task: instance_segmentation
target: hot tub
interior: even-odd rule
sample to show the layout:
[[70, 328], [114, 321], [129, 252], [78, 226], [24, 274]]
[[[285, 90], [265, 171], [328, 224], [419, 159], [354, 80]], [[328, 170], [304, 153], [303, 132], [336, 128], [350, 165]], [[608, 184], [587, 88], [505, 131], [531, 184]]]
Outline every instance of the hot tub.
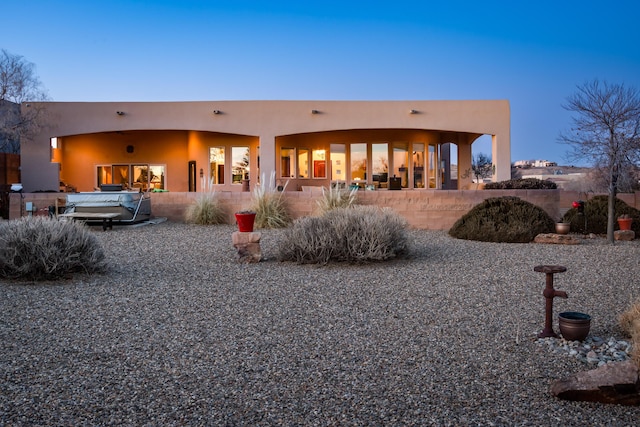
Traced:
[[68, 193], [66, 197], [66, 208], [65, 213], [79, 212], [88, 213], [116, 213], [119, 215], [113, 218], [115, 222], [130, 223], [149, 220], [151, 216], [151, 202], [149, 194], [133, 191], [101, 191], [97, 192]]

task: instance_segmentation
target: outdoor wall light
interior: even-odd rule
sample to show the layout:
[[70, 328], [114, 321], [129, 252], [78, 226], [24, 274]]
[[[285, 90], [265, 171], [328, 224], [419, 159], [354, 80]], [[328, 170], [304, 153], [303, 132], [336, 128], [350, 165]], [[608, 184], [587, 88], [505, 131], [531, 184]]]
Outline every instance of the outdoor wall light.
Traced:
[[216, 115], [218, 115], [222, 113], [221, 111], [216, 109], [217, 110], [213, 110], [213, 114]]
[[125, 115], [125, 112], [121, 111], [116, 111], [116, 113], [118, 116], [122, 116]]
[[410, 111], [409, 109], [409, 114], [417, 114], [420, 112], [416, 111], [418, 110], [412, 109]]
[[311, 110], [311, 114], [319, 114], [320, 112], [319, 110], [313, 109]]

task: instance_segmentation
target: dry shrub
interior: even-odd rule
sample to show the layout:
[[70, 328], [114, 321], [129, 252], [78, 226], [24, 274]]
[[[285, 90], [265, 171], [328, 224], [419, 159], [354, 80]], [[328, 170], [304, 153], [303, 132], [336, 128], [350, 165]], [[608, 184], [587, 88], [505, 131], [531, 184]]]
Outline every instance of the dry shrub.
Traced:
[[516, 197], [504, 197], [490, 198], [477, 205], [455, 223], [449, 231], [450, 235], [455, 238], [490, 242], [523, 243], [532, 241], [537, 234], [554, 232], [555, 224], [552, 218], [540, 207]]
[[74, 272], [80, 272], [91, 273], [103, 271], [106, 267], [105, 256], [99, 241], [88, 229], [85, 225], [72, 221], [58, 221], [43, 217], [24, 217], [17, 220], [7, 221], [0, 223], [0, 277], [34, 280], [50, 280], [65, 277]]
[[640, 300], [638, 300], [619, 317], [620, 326], [632, 337], [632, 352], [631, 356], [638, 366], [640, 367]]
[[389, 209], [381, 209], [370, 206], [358, 206], [351, 208], [335, 208], [320, 217], [307, 217], [296, 220], [293, 225], [283, 233], [279, 242], [279, 258], [283, 261], [294, 261], [298, 263], [312, 263], [325, 264], [331, 261], [364, 262], [388, 260], [408, 253], [409, 246], [406, 221]]
[[207, 192], [197, 196], [193, 204], [192, 204], [186, 209], [185, 219], [187, 223], [205, 225], [221, 224], [226, 222], [226, 213], [215, 192]]

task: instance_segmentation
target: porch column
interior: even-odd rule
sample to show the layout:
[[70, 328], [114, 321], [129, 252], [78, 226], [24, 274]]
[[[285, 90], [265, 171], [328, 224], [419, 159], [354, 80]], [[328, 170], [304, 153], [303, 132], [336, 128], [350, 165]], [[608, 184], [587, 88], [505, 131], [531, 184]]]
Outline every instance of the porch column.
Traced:
[[460, 143], [458, 146], [458, 189], [468, 189], [471, 183], [473, 178], [472, 163], [472, 152], [471, 143], [465, 143], [467, 144]]
[[510, 143], [509, 133], [508, 131], [500, 135], [492, 135], [492, 160], [495, 170], [492, 179], [493, 182], [503, 181], [511, 179], [511, 166]]
[[[260, 177], [256, 176], [252, 176], [251, 181], [252, 185], [258, 182], [257, 180], [264, 176], [267, 181], [270, 179], [271, 173], [275, 173], [276, 167], [276, 159], [275, 136], [271, 135], [260, 135], [259, 147]], [[252, 164], [257, 164], [257, 162]]]

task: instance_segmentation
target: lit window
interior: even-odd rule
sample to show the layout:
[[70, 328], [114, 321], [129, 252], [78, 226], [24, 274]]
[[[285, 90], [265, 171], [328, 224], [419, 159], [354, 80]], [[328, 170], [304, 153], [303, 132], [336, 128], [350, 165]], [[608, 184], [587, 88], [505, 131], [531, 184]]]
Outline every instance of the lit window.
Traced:
[[312, 154], [313, 170], [313, 178], [327, 178], [326, 163], [326, 150], [313, 150]]
[[295, 148], [281, 148], [281, 169], [280, 174], [281, 178], [295, 178]]

